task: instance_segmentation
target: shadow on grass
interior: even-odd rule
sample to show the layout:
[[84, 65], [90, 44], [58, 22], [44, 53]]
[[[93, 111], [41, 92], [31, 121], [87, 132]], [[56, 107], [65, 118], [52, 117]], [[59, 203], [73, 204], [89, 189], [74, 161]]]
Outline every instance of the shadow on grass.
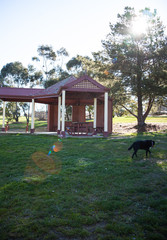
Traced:
[[[45, 171], [45, 160], [38, 164], [33, 161], [32, 155], [36, 152], [43, 152], [47, 156], [50, 149], [58, 138], [53, 136], [31, 136], [27, 135], [23, 136], [0, 136], [2, 141], [0, 152], [1, 157], [0, 162], [0, 170], [1, 174], [0, 185], [0, 209], [1, 217], [0, 221], [1, 227], [0, 233], [1, 239], [103, 239], [117, 239], [124, 240], [135, 239], [139, 240], [144, 239], [166, 239], [167, 213], [167, 160], [167, 154], [166, 145], [167, 135], [160, 134], [146, 135], [143, 137], [147, 139], [153, 138], [157, 144], [153, 150], [152, 156], [148, 159], [145, 159], [145, 151], [140, 151], [137, 158], [132, 161], [131, 156], [127, 150], [130, 144], [137, 139], [142, 139], [143, 136], [137, 135], [130, 138], [120, 139], [76, 139], [74, 138], [62, 140], [63, 148], [58, 153], [52, 152], [50, 156], [61, 161], [61, 170], [56, 174], [51, 172]], [[31, 174], [31, 180], [26, 180], [27, 174]], [[46, 161], [51, 164], [50, 160], [46, 156]]]

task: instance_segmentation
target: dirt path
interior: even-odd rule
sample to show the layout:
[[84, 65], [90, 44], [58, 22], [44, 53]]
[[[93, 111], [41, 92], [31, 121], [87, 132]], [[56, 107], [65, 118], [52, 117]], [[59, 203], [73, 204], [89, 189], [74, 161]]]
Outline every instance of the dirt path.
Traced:
[[[134, 126], [137, 124], [133, 123], [116, 123], [118, 124], [113, 124], [113, 133], [116, 134], [121, 134], [136, 133], [137, 131], [136, 127]], [[147, 132], [156, 132], [163, 131], [167, 130], [167, 123], [148, 123], [147, 126]]]

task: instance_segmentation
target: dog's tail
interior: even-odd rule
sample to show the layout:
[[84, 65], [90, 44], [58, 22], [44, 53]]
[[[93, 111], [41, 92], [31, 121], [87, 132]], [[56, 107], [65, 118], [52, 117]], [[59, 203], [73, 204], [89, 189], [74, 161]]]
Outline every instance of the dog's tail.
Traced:
[[130, 150], [133, 148], [133, 144], [127, 149]]

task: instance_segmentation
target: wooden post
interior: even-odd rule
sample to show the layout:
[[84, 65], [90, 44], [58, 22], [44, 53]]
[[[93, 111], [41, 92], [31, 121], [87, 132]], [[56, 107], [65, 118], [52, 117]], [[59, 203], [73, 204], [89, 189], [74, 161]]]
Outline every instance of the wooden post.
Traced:
[[58, 126], [57, 133], [60, 134], [60, 125], [61, 111], [61, 96], [59, 96], [58, 99]]
[[32, 101], [32, 108], [31, 121], [31, 131], [29, 132], [34, 133], [35, 129], [34, 130], [34, 125], [35, 111], [35, 103], [33, 98]]
[[8, 121], [5, 127], [5, 131], [6, 133], [9, 129]]
[[29, 124], [28, 121], [26, 127], [26, 131], [28, 134], [28, 130], [29, 126], [27, 125]]
[[3, 102], [3, 120], [2, 127], [2, 131], [5, 131], [5, 116], [6, 104], [4, 100]]
[[108, 92], [105, 92], [104, 99], [104, 136], [107, 137], [108, 135]]
[[65, 136], [65, 90], [63, 90], [62, 93], [62, 129], [61, 133], [64, 138]]
[[93, 125], [94, 131], [94, 135], [96, 135], [96, 129], [97, 125], [96, 127], [97, 119], [97, 98], [94, 98], [94, 120]]

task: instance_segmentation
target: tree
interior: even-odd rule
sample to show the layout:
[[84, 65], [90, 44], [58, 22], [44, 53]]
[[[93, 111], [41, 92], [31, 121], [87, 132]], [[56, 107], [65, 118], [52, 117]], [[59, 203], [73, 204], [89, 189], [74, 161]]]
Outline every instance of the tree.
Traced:
[[[16, 86], [19, 87], [24, 84], [26, 85], [28, 82], [28, 72], [27, 68], [23, 67], [22, 63], [18, 62], [12, 62], [7, 64], [3, 67], [1, 71], [1, 74], [3, 78], [4, 85], [6, 85], [12, 87]], [[13, 106], [12, 107], [8, 112], [9, 112], [9, 116], [11, 117], [11, 109], [13, 110], [12, 112], [13, 118], [14, 118], [16, 122], [18, 122], [20, 114], [20, 109], [17, 102], [16, 101], [15, 106], [14, 108], [12, 103], [12, 105], [8, 105], [9, 107]]]
[[1, 74], [3, 78], [4, 85], [13, 86], [20, 87], [22, 85], [27, 85], [28, 81], [28, 69], [23, 66], [21, 62], [12, 62], [7, 64], [2, 68], [1, 73]]
[[0, 72], [0, 87], [4, 87], [4, 84], [2, 74]]
[[39, 57], [33, 57], [32, 60], [38, 62], [42, 62], [42, 69], [44, 76], [45, 81], [49, 80], [55, 73], [55, 71], [54, 64], [57, 56], [56, 55], [56, 54], [51, 46], [46, 45], [43, 45], [39, 46], [37, 50]]
[[90, 106], [86, 106], [86, 110], [88, 113], [89, 120], [93, 119], [92, 118], [93, 111], [94, 109], [92, 105], [88, 105]]
[[44, 83], [43, 84], [45, 88], [54, 84], [58, 81], [62, 80], [63, 77], [69, 76], [69, 74], [64, 70], [63, 69], [64, 61], [64, 57], [68, 57], [68, 53], [66, 49], [62, 47], [63, 48], [61, 48], [55, 52], [52, 47], [53, 46], [44, 45], [40, 45], [37, 50], [39, 57], [33, 57], [32, 60], [38, 62], [42, 63], [41, 67], [43, 74]]
[[69, 72], [70, 71], [72, 75], [76, 74], [75, 75], [82, 71], [82, 62], [83, 61], [79, 60], [79, 56], [75, 57], [74, 57], [67, 62], [66, 66]]
[[[24, 67], [21, 62], [12, 62], [7, 64], [2, 68], [1, 72], [0, 79], [2, 79], [2, 86], [17, 87], [19, 87], [24, 86], [29, 84], [29, 87], [33, 88], [32, 87], [37, 84], [40, 84], [42, 80], [42, 72], [38, 71], [31, 65], [28, 66], [28, 68]], [[16, 102], [14, 108], [13, 104], [8, 104], [8, 113], [9, 117], [13, 116], [13, 117], [17, 123], [18, 122], [20, 114], [20, 107], [23, 105], [20, 103]], [[26, 109], [29, 109], [29, 105], [26, 103], [25, 102], [24, 106], [27, 105]]]
[[[106, 63], [110, 64], [110, 71], [114, 76], [113, 81], [112, 92], [116, 101], [134, 116], [137, 118], [138, 124], [138, 130], [140, 131], [145, 124], [145, 121], [151, 109], [156, 98], [167, 94], [167, 90], [166, 86], [167, 78], [166, 64], [167, 60], [167, 39], [164, 33], [164, 27], [155, 10], [152, 14], [148, 8], [147, 8], [136, 14], [134, 8], [126, 7], [122, 15], [118, 14], [118, 22], [115, 24], [110, 24], [110, 32], [107, 37], [102, 43], [104, 48], [103, 55], [106, 59]], [[126, 103], [128, 103], [132, 95], [137, 101], [137, 114], [135, 114]], [[144, 109], [145, 102], [148, 106]]]
[[41, 85], [43, 81], [43, 75], [41, 71], [37, 71], [33, 65], [28, 65], [28, 79], [29, 87], [32, 88], [37, 85]]

